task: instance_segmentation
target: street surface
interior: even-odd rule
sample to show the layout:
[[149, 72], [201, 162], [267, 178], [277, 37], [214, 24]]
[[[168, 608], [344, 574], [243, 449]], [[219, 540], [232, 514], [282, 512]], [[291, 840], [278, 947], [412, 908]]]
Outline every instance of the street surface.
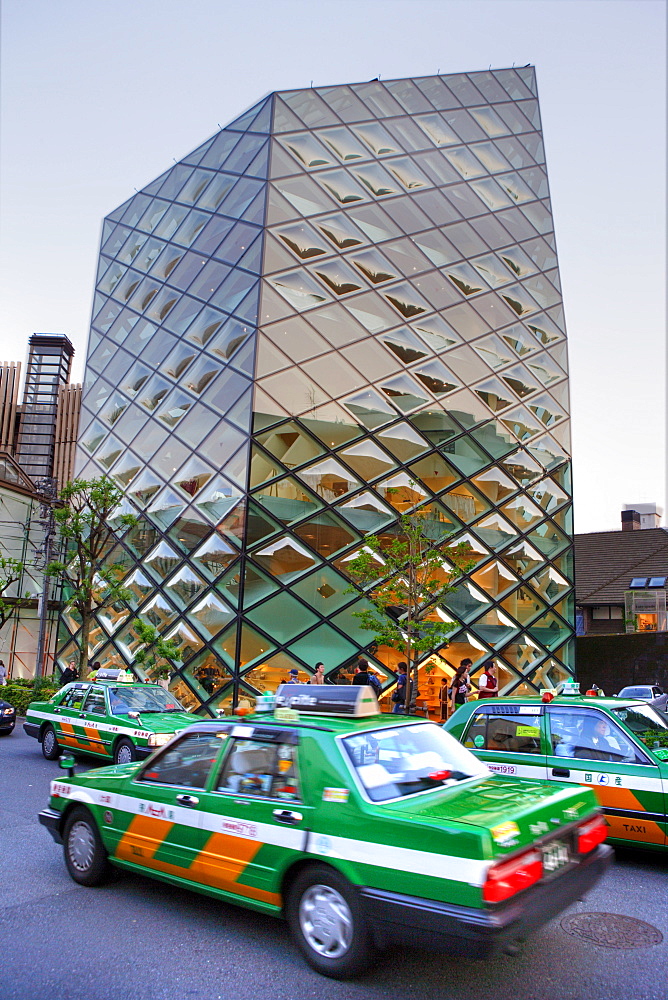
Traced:
[[398, 947], [379, 956], [375, 968], [359, 981], [342, 983], [320, 977], [306, 966], [290, 940], [287, 926], [278, 920], [121, 871], [103, 888], [89, 889], [76, 885], [67, 875], [61, 851], [37, 820], [37, 812], [47, 804], [49, 781], [62, 773], [55, 762], [44, 761], [38, 743], [24, 734], [19, 723], [13, 735], [0, 739], [0, 953], [2, 957], [1, 1000], [229, 1000], [297, 1000], [314, 997], [336, 1000], [409, 1000], [611, 1000], [668, 1000], [668, 859], [648, 853], [619, 853], [611, 872], [586, 900], [568, 912], [623, 914], [650, 923], [664, 935], [660, 945], [624, 950], [596, 946], [564, 932], [558, 918], [533, 936], [518, 957], [502, 956], [484, 963], [451, 959], [443, 954]]

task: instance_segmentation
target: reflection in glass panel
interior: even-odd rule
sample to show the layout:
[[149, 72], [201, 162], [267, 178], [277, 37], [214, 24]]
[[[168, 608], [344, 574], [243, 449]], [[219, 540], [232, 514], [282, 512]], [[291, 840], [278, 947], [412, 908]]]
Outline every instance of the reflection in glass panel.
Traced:
[[313, 664], [324, 658], [324, 650], [329, 661], [328, 665], [340, 665], [349, 661], [358, 654], [359, 648], [327, 624], [322, 624], [297, 641], [290, 643], [288, 651], [303, 662]]
[[314, 626], [319, 620], [317, 616], [310, 611], [298, 600], [286, 592], [281, 592], [247, 613], [247, 617], [252, 623], [265, 631], [276, 641], [282, 643], [287, 643], [295, 636]]
[[517, 492], [518, 487], [513, 481], [498, 468], [493, 467], [473, 478], [472, 481], [484, 494], [493, 504], [497, 505], [502, 502], [505, 498]]
[[355, 599], [355, 594], [347, 592], [350, 586], [349, 581], [338, 574], [332, 569], [326, 566], [322, 566], [316, 571], [293, 585], [291, 589], [319, 613], [325, 616], [331, 615], [341, 607]]
[[421, 518], [422, 533], [433, 542], [440, 542], [462, 526], [460, 522], [440, 503], [434, 501], [420, 507], [417, 512]]
[[534, 504], [523, 495], [519, 495], [501, 508], [504, 515], [522, 531], [525, 531], [544, 516], [542, 511]]
[[474, 568], [486, 560], [490, 554], [489, 550], [482, 543], [478, 538], [469, 532], [459, 536], [448, 543], [447, 548], [452, 550], [455, 554], [452, 560], [458, 564], [463, 562], [469, 566], [469, 570]]
[[291, 226], [285, 226], [275, 232], [290, 249], [302, 260], [308, 260], [332, 252], [315, 233], [313, 229], [305, 223], [298, 223]]
[[436, 452], [410, 465], [410, 471], [416, 480], [428, 487], [435, 494], [450, 486], [460, 478], [458, 473]]
[[479, 615], [483, 609], [489, 608], [491, 603], [486, 595], [467, 580], [459, 584], [443, 599], [442, 603], [455, 617], [458, 621], [467, 622]]
[[462, 631], [452, 633], [448, 646], [439, 651], [439, 657], [450, 669], [453, 674], [463, 659], [469, 659], [473, 662], [473, 671], [490, 657], [490, 650], [483, 642], [470, 632]]
[[364, 482], [369, 482], [381, 475], [386, 474], [397, 466], [387, 454], [369, 439], [364, 440], [339, 452], [339, 454], [360, 478]]
[[543, 471], [539, 465], [524, 451], [519, 451], [514, 454], [502, 460], [501, 464], [504, 469], [514, 477], [521, 486], [526, 487], [540, 476]]
[[312, 553], [290, 537], [285, 535], [272, 542], [265, 545], [253, 553], [253, 559], [271, 574], [285, 584], [297, 578], [320, 563]]
[[561, 644], [569, 638], [572, 633], [570, 628], [552, 611], [550, 611], [534, 622], [529, 630], [529, 634], [548, 649], [552, 651], [556, 650]]
[[188, 495], [193, 498], [203, 488], [213, 475], [213, 470], [207, 466], [197, 457], [192, 457], [173, 479], [173, 484], [180, 488]]
[[[401, 462], [407, 462], [429, 449], [429, 445], [409, 424], [402, 422], [377, 433], [377, 437], [392, 454]], [[420, 416], [426, 418], [426, 414], [419, 414], [412, 418], [415, 424]]]
[[375, 492], [367, 491], [346, 502], [338, 505], [336, 509], [358, 530], [364, 534], [372, 533], [395, 519], [395, 514], [382, 503]]
[[[272, 579], [262, 572], [251, 562], [247, 560], [244, 572], [243, 597], [243, 604], [244, 608], [250, 607], [277, 590], [277, 585]], [[232, 598], [234, 604], [238, 604], [240, 582], [238, 574], [228, 574], [224, 587], [225, 593]]]
[[475, 621], [472, 627], [476, 634], [496, 649], [503, 643], [508, 641], [513, 634], [518, 631], [518, 625], [498, 608], [491, 608], [482, 617]]
[[421, 482], [417, 481], [410, 475], [403, 471], [375, 485], [377, 492], [398, 511], [402, 513], [424, 500], [428, 498], [428, 494]]
[[191, 562], [210, 579], [215, 579], [224, 571], [237, 556], [237, 551], [226, 539], [218, 534], [214, 533], [191, 555]]
[[518, 583], [518, 578], [508, 570], [506, 566], [496, 558], [474, 572], [470, 578], [495, 600], [499, 598]]
[[405, 413], [429, 402], [428, 398], [415, 382], [407, 375], [401, 375], [394, 378], [386, 380], [380, 386], [381, 390], [392, 399], [393, 403]]
[[424, 386], [437, 397], [450, 393], [459, 386], [459, 382], [440, 360], [435, 360], [417, 365], [411, 371], [420, 382]]
[[177, 612], [173, 607], [159, 591], [142, 609], [142, 616], [146, 618], [159, 631], [165, 630], [174, 620], [177, 616]]
[[253, 495], [257, 502], [278, 520], [287, 525], [300, 520], [316, 512], [323, 504], [299, 482], [292, 477], [288, 477], [254, 491]]
[[133, 480], [131, 485], [126, 492], [139, 507], [143, 507], [147, 506], [163, 485], [162, 481], [152, 474], [149, 469], [144, 469], [146, 470]]
[[500, 654], [519, 674], [526, 675], [546, 656], [546, 651], [540, 646], [528, 635], [524, 633], [511, 643], [500, 650]]
[[210, 526], [202, 516], [192, 509], [175, 521], [168, 531], [168, 535], [179, 547], [186, 554], [199, 544], [210, 530]]
[[528, 534], [527, 538], [543, 553], [546, 558], [553, 558], [571, 544], [570, 540], [563, 535], [552, 521], [547, 520], [541, 525], [540, 525]]
[[329, 503], [334, 502], [338, 498], [355, 489], [361, 487], [362, 483], [358, 480], [339, 463], [333, 458], [327, 458], [304, 470], [298, 474], [311, 489]]
[[398, 279], [399, 275], [394, 267], [393, 268], [381, 254], [374, 250], [356, 254], [350, 257], [351, 261], [372, 284], [380, 284], [386, 281]]
[[471, 437], [484, 446], [487, 452], [496, 459], [501, 458], [516, 447], [517, 441], [501, 420], [495, 420], [471, 431]]
[[536, 595], [532, 589], [527, 586], [521, 586], [502, 602], [502, 606], [516, 621], [525, 626], [546, 610], [546, 606]]
[[[201, 701], [206, 701], [214, 694], [218, 692], [231, 677], [231, 669], [209, 650], [205, 650], [188, 664], [183, 673]], [[233, 657], [230, 661], [230, 665], [234, 662]]]
[[354, 395], [342, 400], [343, 405], [350, 411], [353, 416], [367, 427], [372, 430], [387, 423], [396, 418], [396, 411], [373, 390], [369, 389], [363, 392]]
[[350, 546], [359, 540], [359, 536], [331, 512], [324, 511], [293, 529], [295, 535], [300, 538], [325, 558], [330, 558], [341, 550]]
[[194, 620], [204, 635], [211, 638], [219, 633], [236, 615], [235, 611], [213, 592], [209, 592], [205, 597], [192, 608], [189, 613], [189, 619]]
[[475, 490], [466, 483], [462, 483], [438, 498], [465, 523], [470, 523], [491, 507], [488, 502]]
[[536, 670], [529, 675], [531, 681], [538, 690], [549, 689], [554, 689], [562, 682], [572, 680], [572, 675], [559, 660], [551, 657], [541, 663]]
[[144, 557], [144, 565], [148, 567], [159, 580], [163, 580], [171, 573], [181, 560], [182, 556], [170, 546], [164, 539], [150, 554]]
[[175, 601], [178, 606], [183, 609], [189, 604], [202, 592], [206, 585], [204, 580], [187, 565], [184, 565], [168, 582], [164, 588]]
[[494, 512], [475, 525], [475, 531], [487, 544], [496, 551], [501, 549], [510, 542], [517, 537], [517, 531], [513, 528], [511, 524], [501, 517], [498, 513]]
[[518, 575], [522, 577], [526, 577], [544, 564], [544, 560], [539, 551], [538, 551], [526, 541], [522, 541], [506, 550], [503, 554], [503, 561]]

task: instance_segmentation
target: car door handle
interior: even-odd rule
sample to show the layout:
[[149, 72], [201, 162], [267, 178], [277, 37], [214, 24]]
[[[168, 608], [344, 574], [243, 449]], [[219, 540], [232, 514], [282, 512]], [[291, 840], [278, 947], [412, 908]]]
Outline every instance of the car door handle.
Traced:
[[197, 796], [186, 794], [178, 794], [176, 797], [176, 801], [180, 804], [185, 806], [192, 807], [199, 805], [199, 799]]
[[278, 822], [290, 825], [296, 824], [302, 821], [303, 817], [301, 813], [290, 810], [280, 809], [273, 810], [273, 815]]
[[554, 767], [552, 770], [552, 775], [556, 777], [570, 777], [570, 770], [565, 768]]

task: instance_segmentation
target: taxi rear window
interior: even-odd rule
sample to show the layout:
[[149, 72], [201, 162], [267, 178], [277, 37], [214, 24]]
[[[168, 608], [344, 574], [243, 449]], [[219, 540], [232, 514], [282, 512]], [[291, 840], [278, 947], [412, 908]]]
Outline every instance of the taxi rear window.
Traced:
[[451, 736], [436, 725], [426, 723], [364, 732], [342, 738], [342, 742], [351, 765], [369, 798], [376, 803], [442, 787], [473, 776], [487, 775], [489, 769]]

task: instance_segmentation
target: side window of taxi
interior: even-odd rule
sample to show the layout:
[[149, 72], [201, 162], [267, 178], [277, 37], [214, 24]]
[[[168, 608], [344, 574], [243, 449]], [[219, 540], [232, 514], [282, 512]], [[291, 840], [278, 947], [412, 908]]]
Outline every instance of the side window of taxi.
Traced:
[[103, 688], [90, 688], [90, 690], [83, 706], [85, 712], [97, 714], [106, 714], [105, 694]]
[[257, 797], [266, 797], [287, 800], [300, 800], [300, 795], [297, 770], [296, 746], [286, 743], [272, 743], [249, 739], [237, 739], [233, 742], [216, 785], [216, 790]]
[[550, 727], [550, 736], [553, 755], [575, 759], [604, 761], [622, 763], [646, 763], [647, 759], [641, 755], [623, 731], [607, 715], [585, 709], [573, 707], [569, 708], [550, 709], [548, 715]]
[[476, 712], [473, 716], [464, 737], [464, 745], [472, 749], [514, 753], [541, 754], [541, 729], [540, 714], [512, 714], [504, 715]]
[[82, 708], [83, 702], [88, 690], [88, 686], [78, 685], [68, 690], [60, 703], [62, 707], [74, 709], [78, 709]]
[[222, 733], [191, 733], [184, 736], [177, 742], [167, 748], [144, 768], [138, 779], [142, 782], [173, 785], [184, 787], [204, 788], [227, 734]]

